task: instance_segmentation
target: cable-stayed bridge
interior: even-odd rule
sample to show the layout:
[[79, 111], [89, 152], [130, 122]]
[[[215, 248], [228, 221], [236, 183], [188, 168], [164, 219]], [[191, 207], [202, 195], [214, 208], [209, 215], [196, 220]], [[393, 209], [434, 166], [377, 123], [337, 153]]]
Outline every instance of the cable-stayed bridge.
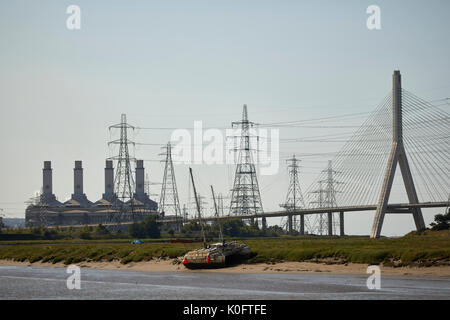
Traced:
[[[332, 235], [334, 221], [339, 220], [340, 235], [344, 235], [344, 212], [353, 211], [376, 211], [371, 234], [372, 239], [380, 236], [385, 214], [390, 213], [412, 214], [417, 230], [425, 229], [421, 207], [447, 207], [450, 200], [450, 125], [448, 113], [402, 88], [400, 71], [394, 71], [392, 90], [346, 143], [331, 161], [333, 167], [323, 171], [304, 193], [304, 207], [291, 210], [259, 213], [258, 218], [269, 217], [294, 216], [298, 215], [303, 217], [298, 221], [304, 221], [304, 216], [317, 215], [310, 233], [315, 231], [325, 215], [327, 229], [325, 234]], [[388, 204], [396, 171], [401, 175], [407, 202]], [[250, 215], [235, 215], [243, 219], [249, 219]], [[213, 220], [218, 218], [211, 217], [204, 220]], [[333, 216], [333, 213], [339, 213], [338, 217]], [[304, 224], [299, 229], [304, 230]]]
[[[420, 230], [425, 228], [422, 212], [422, 208], [450, 207], [450, 129], [449, 114], [439, 106], [426, 101], [402, 88], [400, 71], [394, 71], [392, 90], [345, 143], [341, 150], [329, 161], [328, 165], [305, 191], [300, 206], [289, 204], [283, 211], [265, 212], [256, 209], [257, 214], [242, 210], [230, 213], [232, 217], [253, 221], [259, 219], [274, 217], [287, 217], [289, 229], [292, 229], [292, 217], [298, 216], [300, 234], [311, 233], [331, 235], [335, 234], [344, 235], [344, 212], [361, 212], [376, 211], [370, 237], [379, 238], [386, 214], [410, 214], [415, 223], [416, 229]], [[395, 177], [400, 182], [405, 200], [391, 199]], [[220, 219], [227, 219], [231, 216], [203, 217], [204, 222]], [[180, 223], [181, 216], [176, 219], [161, 219], [162, 223]], [[196, 221], [197, 218], [183, 220], [183, 222]]]

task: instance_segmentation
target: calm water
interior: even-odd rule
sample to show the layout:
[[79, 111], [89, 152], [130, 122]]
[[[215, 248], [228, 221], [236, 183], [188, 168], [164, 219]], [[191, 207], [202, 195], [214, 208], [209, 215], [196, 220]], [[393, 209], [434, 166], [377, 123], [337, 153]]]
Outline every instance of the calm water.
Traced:
[[14, 266], [0, 266], [0, 299], [217, 299], [221, 300], [225, 299], [450, 299], [450, 278], [428, 278], [382, 277], [380, 290], [375, 291], [366, 289], [366, 275], [356, 276], [317, 274], [237, 274], [215, 273], [152, 273], [87, 269], [81, 269], [81, 290], [67, 290], [66, 280], [69, 275], [64, 268], [49, 268]]

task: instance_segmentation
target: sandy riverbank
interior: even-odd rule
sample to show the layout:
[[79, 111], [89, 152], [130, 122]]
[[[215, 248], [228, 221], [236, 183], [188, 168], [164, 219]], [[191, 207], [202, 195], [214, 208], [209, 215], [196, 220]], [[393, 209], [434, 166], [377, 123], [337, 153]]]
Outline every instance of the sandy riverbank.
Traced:
[[[366, 275], [367, 264], [330, 264], [307, 262], [283, 262], [272, 264], [261, 263], [257, 264], [244, 264], [225, 268], [202, 270], [188, 270], [182, 265], [174, 263], [174, 260], [154, 259], [154, 260], [143, 262], [133, 262], [126, 264], [122, 264], [118, 261], [106, 262], [81, 262], [76, 265], [86, 268], [114, 270], [123, 270], [147, 272], [211, 272], [234, 273], [275, 273], [298, 274], [306, 274], [311, 273], [318, 274], [322, 273], [331, 274], [339, 274]], [[450, 266], [412, 267], [385, 267], [381, 266], [382, 275], [395, 276], [439, 277], [450, 277]], [[10, 260], [0, 260], [0, 266], [27, 266], [50, 267], [67, 267], [62, 263], [55, 263], [57, 264], [37, 262], [33, 263], [25, 262], [18, 262]]]

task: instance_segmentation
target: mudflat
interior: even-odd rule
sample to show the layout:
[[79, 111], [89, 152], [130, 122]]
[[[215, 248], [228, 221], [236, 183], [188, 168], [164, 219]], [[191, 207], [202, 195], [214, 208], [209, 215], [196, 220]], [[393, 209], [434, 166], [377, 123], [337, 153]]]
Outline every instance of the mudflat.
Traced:
[[[225, 273], [236, 273], [241, 274], [250, 273], [263, 274], [267, 273], [306, 274], [310, 273], [317, 274], [340, 274], [359, 275], [366, 274], [368, 264], [349, 263], [343, 264], [332, 264], [308, 262], [287, 262], [244, 264], [222, 268], [199, 270], [189, 270], [177, 262], [177, 259], [153, 259], [149, 261], [131, 262], [124, 264], [117, 260], [106, 262], [82, 262], [75, 264], [83, 268], [111, 270], [124, 270], [146, 272], [182, 272], [186, 273], [193, 272], [212, 273], [216, 272]], [[407, 266], [399, 267], [391, 267], [380, 265], [382, 275], [401, 276], [428, 277], [450, 277], [450, 265], [422, 267], [411, 267]], [[26, 262], [19, 262], [11, 260], [0, 260], [0, 266], [28, 266], [51, 267], [68, 267], [62, 263], [36, 262], [32, 263]]]

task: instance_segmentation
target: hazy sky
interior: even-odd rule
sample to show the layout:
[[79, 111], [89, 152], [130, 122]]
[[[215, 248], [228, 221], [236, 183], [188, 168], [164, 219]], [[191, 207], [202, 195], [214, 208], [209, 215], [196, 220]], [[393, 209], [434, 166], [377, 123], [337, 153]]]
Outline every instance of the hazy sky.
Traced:
[[[390, 90], [392, 70], [401, 69], [405, 89], [427, 100], [435, 100], [450, 97], [450, 67], [449, 20], [450, 5], [448, 1], [137, 1], [38, 1], [2, 0], [0, 4], [0, 127], [1, 133], [0, 206], [8, 216], [24, 217], [25, 201], [41, 188], [43, 160], [52, 160], [54, 191], [60, 201], [67, 200], [73, 191], [73, 169], [75, 160], [83, 160], [85, 192], [91, 201], [99, 200], [104, 188], [104, 160], [114, 152], [106, 147], [110, 136], [107, 126], [120, 122], [120, 113], [126, 113], [130, 124], [142, 127], [191, 128], [195, 120], [202, 120], [205, 127], [225, 127], [240, 119], [243, 103], [248, 105], [250, 119], [258, 123], [298, 120], [372, 111]], [[231, 187], [233, 168], [229, 166], [198, 166], [193, 166], [200, 190], [209, 199], [209, 185], [214, 184], [216, 191], [226, 194]], [[284, 199], [288, 182], [283, 159], [279, 175], [260, 178], [264, 210], [277, 210]], [[281, 156], [311, 152], [336, 152], [344, 143], [309, 143], [283, 144]], [[369, 234], [374, 212], [347, 214], [346, 232], [350, 234]], [[302, 159], [301, 187], [306, 190], [330, 156]], [[383, 235], [402, 235], [414, 227], [412, 216], [389, 216], [385, 220]], [[355, 129], [299, 128], [279, 131], [281, 138], [298, 138], [351, 131]], [[162, 144], [168, 141], [171, 130], [136, 130], [132, 137], [136, 142]], [[371, 3], [381, 7], [381, 30], [368, 31], [366, 9]], [[81, 7], [81, 30], [68, 30], [66, 9], [71, 3]], [[188, 200], [188, 173], [186, 165], [175, 167], [182, 204]], [[159, 160], [159, 146], [139, 146], [135, 152], [138, 159]], [[152, 182], [162, 181], [162, 165], [156, 161], [145, 161]], [[363, 116], [345, 120], [345, 125], [356, 126], [364, 120]], [[436, 211], [425, 211], [425, 220], [428, 225]], [[154, 185], [151, 192], [159, 193], [160, 185]]]

